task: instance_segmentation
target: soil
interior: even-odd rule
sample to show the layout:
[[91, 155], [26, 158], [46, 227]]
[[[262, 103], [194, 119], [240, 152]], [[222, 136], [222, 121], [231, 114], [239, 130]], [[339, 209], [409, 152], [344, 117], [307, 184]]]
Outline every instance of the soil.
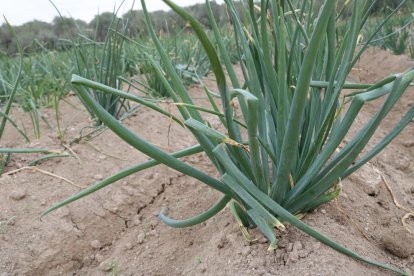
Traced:
[[[41, 126], [41, 138], [28, 145], [12, 128], [8, 128], [0, 143], [0, 147], [43, 147], [74, 152], [78, 158], [51, 159], [36, 166], [40, 171], [25, 169], [12, 173], [17, 169], [25, 166], [39, 155], [33, 154], [15, 155], [0, 180], [0, 276], [15, 275], [274, 275], [392, 275], [387, 271], [368, 266], [341, 254], [292, 227], [279, 234], [279, 248], [271, 253], [267, 251], [266, 239], [255, 229], [251, 234], [258, 241], [252, 245], [246, 242], [227, 208], [205, 223], [185, 229], [173, 229], [160, 222], [157, 216], [162, 208], [167, 207], [169, 215], [175, 218], [186, 218], [208, 208], [220, 198], [220, 194], [197, 181], [163, 166], [159, 166], [121, 180], [87, 197], [61, 208], [40, 220], [39, 214], [53, 204], [79, 191], [79, 186], [85, 187], [122, 169], [149, 158], [133, 149], [108, 130], [88, 141], [78, 139], [81, 133], [90, 132], [88, 115], [75, 96], [71, 95], [61, 103], [61, 125], [64, 130], [65, 149], [58, 140], [53, 110], [42, 110], [52, 127]], [[406, 212], [397, 207], [386, 184], [391, 188], [398, 203], [414, 210], [414, 122], [410, 125], [380, 154], [360, 170], [342, 182], [343, 190], [338, 200], [325, 205], [304, 217], [305, 222], [342, 244], [366, 257], [395, 266], [409, 273], [414, 273], [414, 237], [402, 226], [401, 219]], [[141, 106], [137, 112], [122, 122], [136, 133], [169, 152], [195, 144], [188, 131], [153, 111]], [[369, 49], [359, 62], [353, 73], [354, 81], [373, 82], [391, 74], [408, 69], [412, 64], [406, 56], [395, 56], [379, 49]], [[389, 130], [414, 102], [414, 89], [410, 88], [399, 104], [386, 119], [374, 140], [376, 141]], [[215, 171], [203, 153], [183, 159], [214, 176]], [[355, 124], [354, 131], [378, 109], [380, 102], [367, 104]], [[29, 116], [15, 109], [12, 115], [31, 133]], [[193, 86], [190, 91], [196, 97], [204, 97], [201, 87]], [[210, 124], [219, 125], [217, 119], [209, 117]], [[414, 228], [413, 219], [408, 219], [408, 227]], [[206, 104], [206, 99], [199, 99], [198, 104]], [[167, 103], [160, 103], [166, 108], [171, 108]], [[205, 80], [210, 86], [214, 81]]]

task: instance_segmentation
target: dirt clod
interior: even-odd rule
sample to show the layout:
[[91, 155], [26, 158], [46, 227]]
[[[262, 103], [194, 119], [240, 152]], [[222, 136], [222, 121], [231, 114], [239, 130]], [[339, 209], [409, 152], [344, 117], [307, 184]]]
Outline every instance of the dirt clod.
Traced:
[[10, 193], [9, 197], [14, 200], [19, 201], [17, 200], [21, 200], [27, 196], [27, 192], [26, 189], [22, 188], [19, 188], [15, 190]]
[[383, 235], [382, 241], [382, 245], [384, 249], [388, 251], [394, 255], [401, 258], [406, 258], [414, 254], [414, 236], [404, 229], [399, 227], [398, 229], [394, 229], [387, 232]]
[[369, 164], [367, 164], [363, 166], [357, 171], [352, 175], [350, 177], [352, 180], [362, 184], [362, 187], [364, 191], [367, 195], [376, 197], [379, 194], [382, 181], [382, 179], [381, 175], [376, 172], [371, 168]]
[[102, 180], [103, 179], [103, 175], [99, 174], [97, 174], [92, 177], [96, 180]]
[[264, 238], [260, 238], [258, 242], [261, 244], [266, 244], [268, 242], [267, 238], [263, 237]]
[[102, 246], [101, 242], [98, 240], [94, 240], [90, 242], [91, 247], [96, 250], [100, 249]]
[[131, 250], [133, 247], [132, 243], [129, 242], [125, 244], [125, 248], [128, 250]]
[[111, 270], [111, 265], [112, 261], [110, 260], [106, 260], [102, 262], [101, 262], [99, 266], [99, 269], [102, 271], [107, 272]]
[[299, 259], [299, 252], [295, 250], [289, 253], [287, 263], [294, 262], [292, 263], [296, 263]]
[[137, 243], [139, 244], [143, 244], [145, 240], [146, 234], [143, 232], [142, 232], [138, 235], [137, 239]]
[[303, 244], [299, 241], [295, 241], [293, 245], [293, 251], [299, 251], [303, 249]]
[[243, 248], [241, 254], [246, 257], [247, 256], [250, 254], [251, 250], [250, 246], [247, 246]]
[[321, 247], [321, 243], [319, 242], [315, 242], [312, 246], [312, 250], [315, 251], [319, 251]]
[[414, 146], [414, 140], [408, 140], [404, 142], [403, 141], [403, 146], [407, 148], [410, 148]]
[[225, 236], [221, 236], [219, 239], [218, 243], [217, 244], [217, 248], [221, 249], [224, 248], [224, 247], [228, 242], [227, 238]]

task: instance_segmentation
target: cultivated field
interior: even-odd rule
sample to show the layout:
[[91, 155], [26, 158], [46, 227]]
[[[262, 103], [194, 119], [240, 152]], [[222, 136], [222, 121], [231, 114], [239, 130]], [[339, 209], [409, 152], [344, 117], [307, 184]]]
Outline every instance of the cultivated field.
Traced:
[[[25, 28], [8, 28], [15, 52], [0, 55], [0, 276], [19, 275], [387, 275], [412, 275], [414, 271], [414, 80], [412, 14], [399, 6], [380, 12], [364, 1], [339, 2], [327, 1], [319, 7], [311, 1], [268, 1], [239, 3], [227, 1], [227, 7], [207, 4], [204, 14], [195, 8], [184, 10], [165, 0], [178, 15], [165, 14], [165, 18], [182, 19], [169, 25], [152, 20], [144, 8], [141, 19], [148, 27], [145, 33], [133, 36], [127, 22], [134, 17], [113, 18], [107, 29], [96, 28], [96, 34], [81, 33], [54, 48], [35, 39], [36, 49], [19, 43], [19, 33]], [[189, 13], [197, 14], [198, 23]]]

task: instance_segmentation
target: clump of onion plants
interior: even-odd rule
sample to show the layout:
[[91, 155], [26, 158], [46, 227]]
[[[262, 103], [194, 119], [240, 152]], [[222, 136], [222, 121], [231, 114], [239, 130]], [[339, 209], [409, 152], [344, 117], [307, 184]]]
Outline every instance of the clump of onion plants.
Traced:
[[[123, 34], [126, 30], [127, 24], [123, 24], [122, 20], [116, 18], [116, 13], [114, 13], [113, 18], [106, 35], [104, 43], [99, 42], [80, 35], [78, 41], [75, 45], [75, 72], [89, 78], [116, 89], [122, 89], [123, 83], [119, 78], [126, 75], [127, 70], [124, 47], [125, 38]], [[93, 95], [94, 99], [107, 111], [113, 116], [117, 118], [120, 116], [122, 110], [127, 111], [129, 108], [125, 100], [116, 95], [105, 93], [82, 86], [74, 86], [74, 88], [79, 94], [86, 93]], [[102, 123], [89, 106], [85, 104], [86, 108], [98, 126]]]
[[[4, 96], [0, 94], [1, 98], [0, 99], [0, 142], [2, 141], [2, 137], [5, 131], [6, 125], [9, 122], [27, 142], [31, 142], [26, 134], [10, 116], [11, 109], [16, 97], [18, 87], [21, 83], [23, 62], [24, 62], [23, 58], [24, 52], [20, 42], [13, 28], [5, 17], [7, 27], [15, 40], [19, 54], [17, 69], [16, 73], [11, 71], [15, 68], [7, 68], [10, 72], [7, 72], [11, 75], [15, 74], [13, 83], [9, 83], [4, 77], [3, 73], [0, 72], [0, 87], [2, 87], [4, 92]], [[13, 148], [5, 148], [0, 145], [0, 177], [11, 159], [11, 153], [53, 153], [49, 156], [56, 156], [56, 151], [51, 151], [47, 149], [35, 149]]]
[[[215, 39], [209, 39], [200, 23], [182, 9], [168, 0], [163, 0], [192, 27], [210, 60], [222, 103], [219, 109], [212, 100], [211, 109], [194, 106], [191, 97], [162, 46], [153, 29], [145, 4], [142, 0], [143, 7], [149, 32], [163, 62], [164, 68], [155, 67], [172, 100], [177, 103], [181, 118], [160, 110], [166, 115], [187, 128], [198, 141], [198, 145], [173, 153], [165, 152], [131, 131], [110, 115], [87, 93], [79, 91], [79, 96], [105, 125], [129, 144], [154, 159], [126, 169], [49, 208], [44, 214], [89, 194], [126, 176], [161, 163], [198, 180], [223, 193], [222, 199], [202, 214], [183, 220], [174, 220], [161, 211], [160, 220], [173, 227], [185, 227], [200, 223], [212, 217], [229, 204], [232, 213], [244, 228], [258, 227], [269, 240], [271, 250], [277, 247], [275, 228], [282, 230], [289, 223], [329, 246], [358, 260], [403, 274], [395, 268], [369, 260], [335, 242], [298, 219], [304, 214], [337, 197], [340, 191], [340, 181], [354, 172], [377, 154], [399, 134], [414, 116], [414, 106], [405, 114], [399, 123], [376, 144], [364, 151], [382, 121], [405, 92], [414, 77], [414, 69], [401, 74], [394, 75], [373, 84], [355, 84], [346, 82], [352, 68], [372, 38], [368, 38], [359, 50], [360, 34], [374, 1], [351, 1], [353, 11], [345, 35], [337, 38], [336, 23], [336, 0], [325, 0], [318, 14], [314, 14], [313, 1], [277, 0], [248, 1], [242, 2], [244, 12], [239, 15], [233, 1], [225, 0], [231, 18], [243, 79], [238, 79], [231, 63], [230, 54], [226, 49], [208, 1], [206, 3]], [[346, 144], [344, 140], [364, 104], [382, 98], [384, 103]], [[183, 162], [178, 158], [203, 151], [222, 176], [218, 179]], [[72, 84], [126, 97], [130, 95], [74, 74]], [[226, 130], [221, 132], [210, 127], [203, 118], [203, 113], [216, 114]], [[240, 111], [233, 109], [235, 100], [239, 103]], [[343, 89], [355, 89], [351, 94]]]

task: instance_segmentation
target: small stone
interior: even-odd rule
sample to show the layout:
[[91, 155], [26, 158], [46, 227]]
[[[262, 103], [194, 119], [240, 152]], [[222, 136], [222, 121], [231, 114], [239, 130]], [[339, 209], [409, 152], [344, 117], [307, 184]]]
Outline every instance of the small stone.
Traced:
[[91, 247], [96, 250], [100, 249], [102, 246], [100, 241], [98, 240], [94, 240], [90, 242]]
[[198, 268], [201, 273], [205, 273], [207, 270], [207, 265], [203, 263], [202, 262], [199, 266], [199, 268]]
[[12, 193], [8, 196], [12, 199], [17, 201], [22, 199], [26, 197], [27, 193], [26, 189], [22, 188], [18, 188], [20, 189], [17, 189], [11, 192]]
[[154, 178], [154, 174], [152, 173], [146, 173], [144, 176], [144, 178], [148, 180], [152, 180]]
[[249, 247], [245, 247], [241, 250], [243, 251], [241, 252], [244, 257], [245, 255], [245, 257], [249, 255], [251, 251], [251, 248]]
[[321, 213], [324, 214], [326, 214], [326, 210], [325, 209], [321, 209]]
[[83, 236], [83, 232], [79, 229], [75, 227], [74, 226], [73, 231], [78, 238], [79, 236], [79, 238]]
[[249, 265], [251, 269], [252, 268], [257, 269], [265, 266], [266, 264], [266, 260], [264, 258], [260, 257], [258, 258], [256, 258], [252, 259]]
[[142, 223], [140, 219], [139, 218], [135, 218], [134, 220], [133, 218], [133, 225], [136, 226], [140, 225]]
[[289, 253], [288, 261], [289, 263], [289, 261], [294, 263], [298, 261], [299, 259], [299, 255], [298, 251], [293, 251]]
[[154, 229], [147, 233], [148, 236], [158, 237], [158, 234], [156, 230]]
[[145, 240], [146, 234], [143, 232], [142, 232], [138, 235], [137, 240], [138, 244], [143, 244]]
[[55, 215], [61, 218], [64, 218], [69, 216], [70, 214], [69, 208], [67, 207], [62, 207], [64, 208], [60, 208], [56, 210]]
[[299, 251], [303, 249], [304, 248], [302, 243], [299, 241], [295, 241], [293, 245], [293, 251]]
[[289, 243], [286, 248], [287, 252], [291, 252], [293, 249], [293, 243]]
[[268, 240], [266, 239], [268, 238], [262, 237], [264, 238], [261, 238], [257, 241], [261, 244], [266, 244]]
[[319, 242], [315, 242], [312, 247], [313, 252], [314, 251], [318, 251], [321, 247], [321, 243]]
[[101, 262], [99, 266], [99, 269], [102, 271], [107, 272], [111, 270], [111, 262], [110, 260], [106, 260], [102, 262]]
[[380, 174], [375, 171], [372, 167], [367, 164], [367, 165], [363, 166], [356, 172], [352, 175], [351, 174], [350, 179], [356, 183], [356, 184], [361, 185], [364, 191], [367, 195], [376, 197], [379, 193], [381, 184], [382, 182], [382, 178]]
[[98, 158], [100, 160], [105, 160], [106, 158], [106, 156], [104, 155], [99, 155]]
[[228, 243], [228, 240], [224, 234], [222, 234], [219, 238], [218, 242], [217, 243], [217, 248], [221, 249], [225, 247], [224, 246]]
[[405, 147], [409, 148], [414, 146], [414, 140], [410, 140], [406, 141], [402, 143], [404, 147]]
[[408, 157], [404, 156], [402, 156], [394, 160], [394, 167], [398, 170], [405, 172], [410, 168], [411, 161]]
[[159, 222], [159, 220], [158, 219], [154, 219], [152, 220], [151, 220], [149, 224], [151, 227], [153, 229], [158, 226]]
[[108, 215], [107, 214], [104, 208], [94, 208], [93, 211], [93, 213], [99, 217], [104, 218]]
[[92, 177], [96, 180], [102, 180], [103, 178], [104, 177], [100, 174], [97, 174]]
[[99, 253], [94, 256], [94, 260], [96, 260], [98, 262], [102, 262], [104, 257], [100, 254]]
[[85, 256], [82, 261], [84, 264], [91, 264], [92, 260], [89, 258], [91, 257]]
[[8, 220], [7, 221], [7, 225], [10, 226], [14, 226], [15, 225], [16, 217], [13, 217]]
[[129, 242], [125, 244], [125, 248], [128, 250], [131, 250], [133, 247], [132, 243], [129, 243]]

